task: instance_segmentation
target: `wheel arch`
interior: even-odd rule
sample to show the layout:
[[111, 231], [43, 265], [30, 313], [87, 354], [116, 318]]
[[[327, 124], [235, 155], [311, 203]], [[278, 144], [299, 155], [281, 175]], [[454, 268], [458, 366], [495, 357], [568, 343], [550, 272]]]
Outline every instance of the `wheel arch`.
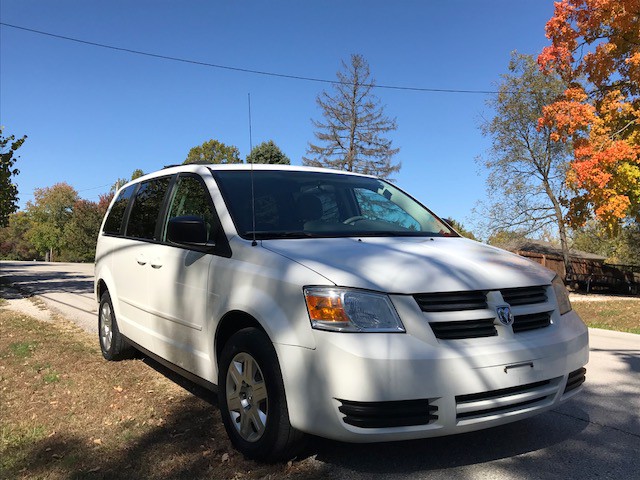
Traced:
[[96, 291], [97, 301], [100, 302], [103, 294], [109, 290], [106, 283], [103, 279], [99, 279], [96, 285]]
[[223, 316], [218, 324], [214, 338], [214, 343], [215, 363], [218, 365], [221, 353], [224, 346], [231, 336], [242, 329], [252, 327], [258, 329], [264, 333], [273, 344], [273, 341], [265, 329], [255, 317], [241, 310], [234, 310], [228, 312]]

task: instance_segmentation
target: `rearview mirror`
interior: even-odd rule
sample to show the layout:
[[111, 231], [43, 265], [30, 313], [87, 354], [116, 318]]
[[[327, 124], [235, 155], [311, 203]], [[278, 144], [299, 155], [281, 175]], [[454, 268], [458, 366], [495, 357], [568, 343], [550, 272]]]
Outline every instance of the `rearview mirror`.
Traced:
[[213, 247], [213, 243], [207, 242], [207, 230], [205, 222], [203, 218], [196, 216], [180, 216], [169, 219], [167, 230], [167, 240], [171, 243], [181, 245], [204, 247]]

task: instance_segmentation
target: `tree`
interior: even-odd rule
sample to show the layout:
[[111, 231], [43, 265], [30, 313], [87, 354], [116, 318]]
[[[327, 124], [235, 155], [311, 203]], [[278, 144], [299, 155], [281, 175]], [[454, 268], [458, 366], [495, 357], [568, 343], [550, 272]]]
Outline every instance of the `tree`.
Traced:
[[556, 75], [545, 75], [538, 70], [534, 57], [513, 52], [509, 67], [509, 73], [503, 75], [496, 97], [487, 102], [496, 111], [493, 119], [484, 121], [481, 127], [484, 135], [491, 137], [492, 145], [488, 158], [482, 162], [489, 172], [487, 181], [488, 205], [483, 206], [485, 220], [490, 234], [503, 230], [517, 229], [526, 235], [541, 231], [551, 224], [558, 232], [567, 273], [570, 267], [565, 215], [566, 194], [565, 189], [566, 171], [570, 153], [570, 145], [552, 139], [553, 128], [543, 126], [538, 129], [538, 120], [544, 107], [564, 91], [564, 82]]
[[516, 246], [528, 240], [526, 232], [521, 230], [495, 230], [488, 239], [487, 242], [490, 245], [508, 250], [512, 249]]
[[540, 120], [541, 128], [554, 127], [555, 139], [572, 140], [574, 145], [574, 155], [568, 176], [569, 184], [577, 193], [570, 206], [571, 220], [574, 226], [583, 225], [592, 215], [605, 224], [610, 234], [615, 234], [625, 217], [640, 222], [640, 30], [638, 23], [640, 4], [639, 0], [563, 0], [555, 3], [554, 15], [546, 25], [547, 36], [553, 44], [544, 48], [537, 61], [546, 73], [557, 72], [570, 87], [555, 101], [545, 108]]
[[271, 139], [270, 141], [263, 142], [252, 149], [246, 159], [246, 163], [263, 164], [271, 164], [290, 165], [290, 160]]
[[140, 169], [136, 169], [132, 172], [130, 180], [128, 180], [125, 178], [118, 178], [114, 184], [110, 187], [110, 193], [114, 194], [124, 185], [130, 181], [137, 179], [144, 175], [144, 172]]
[[99, 195], [98, 206], [100, 210], [102, 216], [104, 216], [105, 215], [112, 200], [115, 195], [115, 192], [110, 192], [108, 193]]
[[474, 234], [469, 230], [464, 227], [463, 224], [451, 218], [446, 218], [448, 219], [444, 219], [448, 224], [462, 236], [474, 240], [478, 240]]
[[27, 137], [26, 135], [16, 141], [14, 134], [7, 137], [3, 137], [3, 127], [0, 125], [0, 153], [1, 157], [0, 164], [0, 227], [5, 226], [8, 224], [10, 214], [17, 211], [18, 193], [17, 186], [11, 181], [12, 177], [19, 174], [19, 170], [13, 166], [19, 157], [14, 157], [14, 153], [22, 146]]
[[102, 220], [105, 212], [101, 208], [98, 203], [82, 199], [77, 200], [73, 208], [73, 212], [68, 222], [64, 225], [63, 236], [63, 255], [66, 260], [83, 262], [92, 261], [95, 257], [95, 249]]
[[310, 142], [307, 151], [308, 157], [303, 157], [303, 165], [325, 167], [374, 175], [385, 178], [400, 170], [401, 164], [392, 162], [392, 157], [398, 153], [398, 148], [392, 148], [392, 141], [384, 135], [397, 129], [396, 120], [386, 117], [377, 97], [372, 94], [375, 80], [370, 76], [369, 66], [363, 56], [354, 54], [349, 65], [342, 61], [342, 71], [337, 72], [338, 81], [334, 85], [334, 93], [330, 94], [324, 91], [317, 97], [316, 102], [322, 113], [324, 121], [311, 121], [317, 130], [314, 134], [319, 143], [315, 144]]
[[8, 260], [31, 260], [41, 258], [35, 248], [27, 238], [27, 233], [30, 229], [32, 225], [28, 215], [23, 211], [19, 211], [9, 215], [8, 225], [5, 227], [0, 227], [0, 258]]
[[584, 226], [572, 232], [573, 244], [573, 248], [607, 257], [607, 263], [634, 265], [640, 266], [640, 225], [634, 222], [622, 226], [616, 234], [612, 235], [601, 228], [601, 224], [594, 219], [586, 222]]
[[78, 194], [71, 186], [65, 183], [58, 183], [51, 187], [39, 188], [34, 191], [34, 201], [27, 202], [26, 210], [32, 225], [26, 236], [40, 253], [48, 252], [49, 260], [53, 261], [54, 254], [58, 254], [63, 243], [63, 237], [64, 227], [71, 218], [74, 206], [78, 199]]
[[234, 146], [226, 145], [218, 140], [210, 139], [209, 141], [205, 141], [202, 145], [191, 148], [183, 164], [201, 163], [216, 164], [233, 164], [242, 163], [238, 148]]

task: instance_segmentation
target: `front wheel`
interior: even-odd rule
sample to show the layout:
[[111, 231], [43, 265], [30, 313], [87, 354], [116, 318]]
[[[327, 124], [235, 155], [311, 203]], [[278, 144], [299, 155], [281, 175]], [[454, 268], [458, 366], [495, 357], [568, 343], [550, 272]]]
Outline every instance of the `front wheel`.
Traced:
[[233, 335], [223, 348], [219, 366], [219, 403], [223, 421], [228, 435], [235, 448], [249, 458], [265, 461], [279, 461], [291, 458], [302, 448], [304, 435], [290, 425], [283, 382], [275, 350], [266, 334], [255, 328], [246, 328]]

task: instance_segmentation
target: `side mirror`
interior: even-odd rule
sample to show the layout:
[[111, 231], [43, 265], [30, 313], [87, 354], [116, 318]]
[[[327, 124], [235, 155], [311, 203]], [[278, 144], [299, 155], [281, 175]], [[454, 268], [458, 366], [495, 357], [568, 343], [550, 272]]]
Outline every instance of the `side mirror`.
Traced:
[[196, 216], [180, 216], [169, 219], [167, 230], [167, 240], [171, 243], [181, 245], [201, 247], [211, 247], [215, 245], [207, 242], [207, 234], [205, 222], [203, 218]]

